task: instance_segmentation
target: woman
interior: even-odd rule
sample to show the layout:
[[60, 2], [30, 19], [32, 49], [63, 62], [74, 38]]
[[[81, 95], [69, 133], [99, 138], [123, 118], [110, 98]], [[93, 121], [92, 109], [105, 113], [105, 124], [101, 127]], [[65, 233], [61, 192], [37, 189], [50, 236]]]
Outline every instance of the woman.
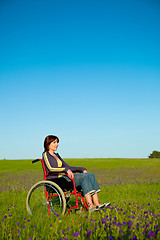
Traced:
[[59, 155], [59, 154], [54, 152], [58, 149], [59, 138], [56, 136], [50, 135], [45, 138], [44, 144], [44, 148], [43, 157], [47, 175], [49, 173], [58, 172], [58, 175], [50, 175], [46, 178], [49, 179], [63, 178], [64, 177], [69, 179], [64, 173], [64, 172], [68, 174], [69, 177], [74, 179], [76, 188], [80, 186], [81, 187], [90, 212], [92, 212], [98, 210], [107, 206], [111, 204], [109, 203], [100, 204], [98, 198], [98, 194], [97, 194], [100, 190], [99, 186], [97, 182], [93, 173], [88, 173], [85, 167], [72, 167], [67, 164]]

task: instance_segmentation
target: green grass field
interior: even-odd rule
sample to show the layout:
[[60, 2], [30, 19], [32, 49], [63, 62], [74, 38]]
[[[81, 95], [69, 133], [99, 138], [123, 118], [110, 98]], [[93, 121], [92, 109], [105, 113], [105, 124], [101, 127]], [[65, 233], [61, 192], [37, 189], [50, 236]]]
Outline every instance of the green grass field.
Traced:
[[102, 211], [94, 213], [90, 215], [84, 209], [83, 213], [71, 212], [69, 216], [59, 216], [51, 215], [41, 216], [41, 214], [36, 216], [30, 216], [26, 209], [26, 199], [28, 191], [32, 185], [43, 179], [42, 169], [40, 162], [32, 164], [30, 160], [0, 160], [0, 202], [1, 206], [0, 210], [1, 224], [1, 239], [25, 239], [29, 240], [34, 239], [109, 239], [137, 239], [141, 240], [146, 239], [160, 239], [160, 164], [160, 160], [156, 159], [97, 159], [65, 159], [67, 163], [73, 166], [83, 166], [95, 174], [102, 191], [99, 195], [100, 202], [111, 202], [111, 206]]

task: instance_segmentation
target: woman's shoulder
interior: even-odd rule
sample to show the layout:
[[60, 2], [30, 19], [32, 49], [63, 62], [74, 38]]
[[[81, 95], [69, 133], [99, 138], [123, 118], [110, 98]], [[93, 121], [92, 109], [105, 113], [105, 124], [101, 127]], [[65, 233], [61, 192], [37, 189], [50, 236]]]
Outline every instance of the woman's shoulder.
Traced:
[[44, 152], [42, 155], [43, 158], [54, 159], [54, 156], [52, 155], [48, 152]]

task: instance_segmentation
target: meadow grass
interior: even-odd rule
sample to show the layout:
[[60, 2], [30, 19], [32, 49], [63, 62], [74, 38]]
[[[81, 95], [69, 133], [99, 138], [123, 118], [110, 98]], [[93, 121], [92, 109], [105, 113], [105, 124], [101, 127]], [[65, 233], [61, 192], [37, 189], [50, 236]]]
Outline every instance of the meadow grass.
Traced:
[[65, 159], [71, 166], [83, 166], [95, 174], [102, 191], [99, 195], [100, 202], [111, 202], [111, 206], [102, 211], [89, 215], [87, 211], [80, 212], [72, 212], [67, 216], [59, 216], [55, 215], [47, 216], [30, 216], [26, 210], [25, 204], [28, 191], [33, 184], [43, 179], [42, 169], [40, 163], [31, 164], [31, 160], [4, 160], [0, 161], [0, 202], [1, 206], [0, 210], [1, 224], [1, 239], [25, 239], [29, 240], [34, 239], [108, 239], [160, 239], [160, 171], [160, 160], [156, 159], [100, 159]]

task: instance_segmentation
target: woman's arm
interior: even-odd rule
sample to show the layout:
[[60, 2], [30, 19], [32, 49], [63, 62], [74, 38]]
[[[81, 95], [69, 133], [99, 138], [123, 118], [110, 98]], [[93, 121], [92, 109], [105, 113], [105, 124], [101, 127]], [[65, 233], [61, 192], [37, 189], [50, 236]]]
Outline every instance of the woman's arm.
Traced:
[[87, 168], [81, 167], [70, 167], [70, 170], [73, 172], [77, 172], [81, 173], [88, 170], [85, 169]]
[[56, 155], [62, 162], [62, 166], [69, 169], [74, 173], [75, 172], [80, 172], [81, 173], [85, 171], [87, 172], [87, 169], [83, 167], [74, 167], [70, 166], [62, 159], [58, 153], [56, 153]]

